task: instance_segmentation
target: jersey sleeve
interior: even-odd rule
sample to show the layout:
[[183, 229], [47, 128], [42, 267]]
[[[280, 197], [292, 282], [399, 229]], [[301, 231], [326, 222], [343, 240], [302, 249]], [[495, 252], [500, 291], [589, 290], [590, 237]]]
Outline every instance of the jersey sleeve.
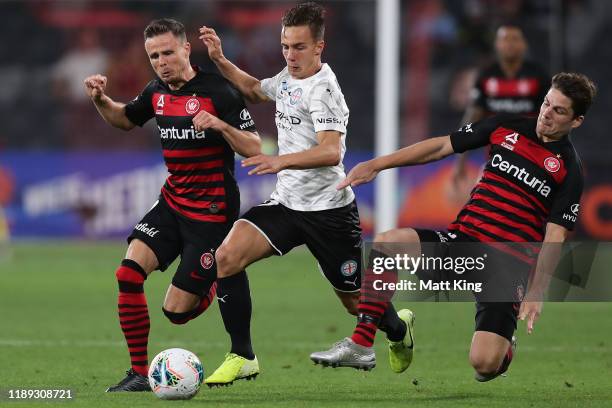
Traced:
[[263, 92], [269, 99], [274, 100], [276, 99], [276, 94], [281, 76], [283, 74], [284, 70], [273, 77], [272, 78], [268, 78], [261, 80], [261, 88]]
[[462, 153], [468, 150], [476, 149], [487, 145], [490, 141], [490, 135], [499, 125], [499, 116], [493, 116], [474, 123], [469, 123], [460, 128], [458, 131], [451, 133], [450, 138], [454, 153]]
[[579, 210], [579, 204], [583, 189], [583, 175], [578, 164], [575, 164], [572, 169], [568, 169], [568, 173], [555, 197], [548, 221], [563, 226], [569, 230], [573, 230], [576, 223]]
[[346, 134], [347, 119], [348, 113], [342, 93], [326, 81], [314, 86], [311, 92], [311, 96], [309, 102], [309, 111], [314, 124], [315, 132], [326, 131], [331, 130]]
[[219, 118], [235, 128], [241, 130], [253, 132], [257, 131], [254, 120], [252, 118], [246, 106], [243, 98], [239, 91], [227, 82], [221, 97], [220, 116]]
[[152, 100], [155, 85], [155, 81], [150, 81], [141, 94], [125, 105], [125, 114], [130, 121], [136, 125], [143, 126], [147, 121], [155, 116]]

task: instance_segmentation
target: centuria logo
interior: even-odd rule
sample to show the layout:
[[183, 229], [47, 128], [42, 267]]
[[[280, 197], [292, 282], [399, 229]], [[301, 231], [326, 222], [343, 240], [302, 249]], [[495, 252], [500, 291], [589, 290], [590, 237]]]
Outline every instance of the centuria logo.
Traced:
[[556, 173], [560, 168], [561, 167], [560, 162], [556, 157], [549, 157], [544, 160], [544, 166], [546, 170], [552, 173]]
[[198, 112], [200, 108], [200, 103], [198, 99], [196, 98], [191, 98], [186, 102], [185, 107], [185, 111], [189, 114], [194, 114]]

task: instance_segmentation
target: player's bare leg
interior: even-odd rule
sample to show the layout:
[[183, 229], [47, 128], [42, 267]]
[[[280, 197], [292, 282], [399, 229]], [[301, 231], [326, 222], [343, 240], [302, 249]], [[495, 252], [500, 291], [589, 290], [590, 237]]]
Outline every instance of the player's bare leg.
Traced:
[[158, 260], [153, 251], [142, 241], [135, 239], [130, 242], [124, 259], [116, 272], [119, 287], [118, 306], [120, 325], [126, 339], [132, 365], [124, 379], [114, 386], [108, 388], [106, 392], [127, 392], [150, 391], [147, 377], [148, 365], [147, 347], [150, 324], [147, 304], [144, 292], [144, 282], [147, 276], [158, 267]]
[[492, 380], [506, 371], [512, 359], [515, 344], [514, 337], [512, 343], [506, 338], [495, 333], [484, 331], [476, 331], [473, 336], [469, 356], [470, 362], [475, 370], [475, 379], [481, 382]]
[[234, 225], [230, 232], [216, 252], [217, 272], [217, 296], [220, 309], [226, 330], [231, 337], [232, 347], [221, 366], [204, 381], [210, 386], [231, 385], [235, 380], [255, 378], [259, 373], [259, 365], [252, 348], [250, 335], [251, 303], [249, 286], [245, 268], [252, 263], [264, 258], [268, 257], [274, 253], [274, 249], [263, 234], [255, 227], [247, 221], [239, 220]]
[[[377, 294], [362, 292], [357, 307], [358, 322], [352, 337], [348, 337], [334, 344], [329, 350], [313, 353], [309, 356], [316, 364], [335, 367], [350, 367], [360, 369], [369, 370], [375, 367], [376, 363], [373, 345], [375, 333], [379, 329], [386, 332], [389, 340], [390, 364], [394, 372], [402, 372], [409, 366], [412, 360], [413, 344], [413, 332], [414, 314], [407, 309], [396, 312], [389, 299], [384, 296], [391, 294]], [[376, 235], [371, 256], [377, 253], [385, 256], [385, 244], [395, 243], [418, 244], [419, 240], [418, 234], [412, 229], [395, 229]], [[351, 312], [352, 303], [355, 299], [355, 295], [343, 297], [337, 292], [345, 306]], [[372, 285], [367, 281], [373, 277], [366, 272], [364, 276], [366, 288]], [[419, 252], [418, 245], [413, 245], [414, 255]], [[396, 275], [385, 277], [392, 281]], [[377, 279], [384, 277], [380, 275]]]
[[214, 282], [206, 294], [202, 296], [186, 291], [171, 284], [168, 288], [162, 309], [166, 317], [174, 324], [184, 324], [194, 319], [203, 313], [209, 307], [216, 295], [216, 282]]
[[338, 297], [343, 305], [346, 309], [349, 314], [357, 316], [358, 314], [358, 308], [360, 295], [358, 291], [356, 292], [343, 292], [336, 290], [334, 291]]

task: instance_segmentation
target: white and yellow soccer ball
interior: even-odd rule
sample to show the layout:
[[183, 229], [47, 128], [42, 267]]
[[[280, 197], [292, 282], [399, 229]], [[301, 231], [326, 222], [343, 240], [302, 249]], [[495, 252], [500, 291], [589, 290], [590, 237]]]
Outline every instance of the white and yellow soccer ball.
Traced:
[[149, 366], [148, 378], [151, 388], [155, 395], [161, 399], [171, 400], [178, 399], [189, 399], [196, 395], [199, 390], [204, 378], [203, 366], [197, 356], [193, 353], [187, 350], [179, 348], [171, 348], [163, 351], [156, 355]]

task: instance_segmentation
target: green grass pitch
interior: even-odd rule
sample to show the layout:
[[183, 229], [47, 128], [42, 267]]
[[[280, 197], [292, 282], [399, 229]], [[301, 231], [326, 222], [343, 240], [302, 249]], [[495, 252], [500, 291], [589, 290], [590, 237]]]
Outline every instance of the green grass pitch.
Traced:
[[[351, 332], [355, 320], [345, 313], [308, 253], [299, 249], [282, 258], [275, 257], [258, 263], [249, 269], [254, 308], [252, 328], [254, 345], [263, 371], [256, 381], [234, 383], [232, 387], [216, 389], [203, 388], [193, 400], [182, 402], [159, 401], [150, 393], [133, 395], [104, 393], [105, 388], [121, 379], [130, 363], [116, 316], [116, 286], [114, 271], [126, 250], [121, 243], [60, 243], [15, 243], [10, 258], [0, 262], [0, 406], [130, 407], [185, 406], [246, 407], [337, 407], [599, 407], [612, 406], [612, 303], [585, 303], [547, 304], [532, 336], [526, 334], [524, 324], [519, 323], [517, 354], [507, 377], [481, 384], [474, 381], [467, 355], [473, 328], [473, 304], [399, 303], [398, 307], [410, 307], [416, 312], [416, 346], [414, 362], [408, 371], [400, 375], [392, 373], [388, 367], [384, 336], [379, 334], [376, 347], [379, 365], [371, 372], [315, 367], [308, 358], [309, 352], [324, 349]], [[228, 340], [216, 305], [195, 321], [183, 326], [173, 326], [162, 315], [161, 304], [172, 273], [154, 273], [146, 283], [151, 319], [150, 358], [163, 349], [173, 347], [187, 348], [201, 357], [207, 375], [221, 362], [228, 347]], [[74, 389], [75, 399], [69, 402], [7, 401], [6, 394], [9, 388]]]

